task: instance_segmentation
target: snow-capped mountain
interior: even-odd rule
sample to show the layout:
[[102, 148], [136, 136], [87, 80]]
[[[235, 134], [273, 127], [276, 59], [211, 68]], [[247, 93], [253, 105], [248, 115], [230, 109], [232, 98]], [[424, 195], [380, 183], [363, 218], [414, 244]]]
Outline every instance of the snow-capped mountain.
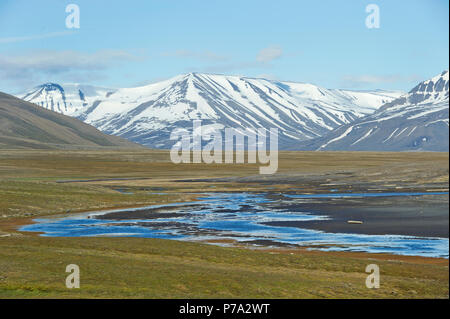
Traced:
[[449, 71], [447, 70], [438, 75], [420, 83], [408, 93], [384, 105], [374, 113], [347, 125], [342, 126], [326, 135], [303, 146], [299, 145], [293, 148], [301, 149], [330, 150], [411, 151], [449, 151]]
[[281, 82], [259, 79], [231, 76], [192, 73], [178, 76], [168, 80], [140, 87], [119, 89], [113, 93], [95, 97], [86, 105], [82, 104], [83, 110], [77, 113], [73, 112], [78, 118], [108, 134], [116, 135], [153, 148], [170, 148], [174, 141], [169, 141], [170, 133], [176, 128], [185, 128], [192, 131], [192, 120], [201, 118], [203, 126], [226, 127], [249, 129], [274, 127], [279, 129], [279, 146], [289, 145], [294, 141], [302, 141], [318, 137], [342, 125], [352, 122], [361, 117], [374, 112], [378, 107], [400, 96], [400, 92], [331, 90], [308, 84], [288, 82]]
[[47, 83], [36, 87], [27, 93], [17, 96], [24, 100], [38, 105], [50, 110], [70, 116], [75, 116], [96, 102], [105, 98], [115, 90], [87, 85], [73, 84], [67, 84], [61, 85], [53, 83]]

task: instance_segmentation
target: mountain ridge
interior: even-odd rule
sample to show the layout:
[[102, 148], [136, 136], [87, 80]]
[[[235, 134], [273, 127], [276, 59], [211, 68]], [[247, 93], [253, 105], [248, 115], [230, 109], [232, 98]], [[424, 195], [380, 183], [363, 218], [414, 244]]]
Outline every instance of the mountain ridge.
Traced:
[[31, 102], [47, 109], [66, 115], [75, 116], [80, 112], [90, 105], [114, 92], [116, 90], [96, 86], [76, 84], [77, 83], [69, 83], [61, 85], [57, 83], [48, 82], [33, 88], [26, 93], [19, 94], [18, 97], [26, 101]]
[[449, 70], [445, 71], [427, 80], [421, 82], [404, 95], [384, 105], [372, 114], [361, 118], [352, 123], [340, 127], [321, 137], [293, 147], [290, 149], [313, 150], [367, 151], [441, 151], [448, 152], [449, 146]]
[[21, 149], [23, 148], [42, 149], [132, 149], [141, 148], [141, 146], [118, 137], [105, 135], [93, 127], [74, 118], [54, 112], [19, 99], [13, 96], [0, 92], [0, 148], [9, 149]]
[[170, 132], [177, 128], [191, 129], [193, 119], [202, 119], [205, 125], [240, 128], [275, 127], [280, 131], [280, 148], [295, 141], [301, 141], [318, 137], [337, 127], [351, 122], [358, 118], [373, 112], [379, 106], [400, 96], [400, 92], [378, 91], [359, 91], [328, 89], [306, 83], [274, 81], [266, 79], [198, 73], [187, 73], [167, 80], [133, 88], [124, 88], [110, 91], [108, 96], [93, 96], [91, 103], [80, 111], [71, 114], [108, 134], [117, 135], [150, 147], [161, 148], [171, 148]]

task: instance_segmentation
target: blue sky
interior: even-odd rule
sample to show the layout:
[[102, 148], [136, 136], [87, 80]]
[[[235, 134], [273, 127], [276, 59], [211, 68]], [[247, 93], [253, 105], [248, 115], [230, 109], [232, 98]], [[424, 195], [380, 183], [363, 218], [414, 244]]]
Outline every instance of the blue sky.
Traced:
[[[17, 0], [0, 0], [0, 91], [17, 93], [44, 82], [74, 82], [113, 87], [129, 87], [146, 84], [187, 72], [201, 72], [240, 75], [312, 83], [329, 88], [409, 90], [418, 82], [448, 69], [449, 51], [449, 3], [444, 0], [369, 0], [273, 1], [257, 0], [236, 1], [196, 0], [177, 1], [165, 0], [130, 0], [126, 1], [96, 0], [43, 0], [39, 1]], [[72, 2], [80, 7], [80, 29], [67, 29], [65, 23], [67, 15], [65, 7]], [[367, 15], [365, 7], [372, 3], [380, 7], [380, 29], [368, 29], [365, 24]]]

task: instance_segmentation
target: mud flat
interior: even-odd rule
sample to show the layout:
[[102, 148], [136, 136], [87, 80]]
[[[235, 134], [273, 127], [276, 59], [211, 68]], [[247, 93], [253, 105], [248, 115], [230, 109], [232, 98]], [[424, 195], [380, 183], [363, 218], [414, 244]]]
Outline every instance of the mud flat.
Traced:
[[[263, 223], [267, 225], [285, 227], [296, 227], [304, 229], [311, 229], [334, 233], [347, 233], [377, 235], [400, 235], [449, 238], [449, 194], [438, 195], [408, 196], [381, 197], [302, 199], [281, 200], [276, 207], [293, 211], [304, 211], [320, 216], [328, 216], [328, 219], [301, 221], [274, 221]], [[348, 220], [355, 220], [362, 221], [362, 224], [349, 224]], [[274, 198], [283, 198], [283, 196], [273, 195]]]

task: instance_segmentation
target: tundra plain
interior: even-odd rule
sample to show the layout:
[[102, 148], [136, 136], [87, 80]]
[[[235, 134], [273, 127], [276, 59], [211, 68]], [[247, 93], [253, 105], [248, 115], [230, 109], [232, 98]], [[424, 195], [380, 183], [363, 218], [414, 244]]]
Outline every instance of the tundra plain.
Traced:
[[[332, 187], [336, 192], [427, 192], [448, 191], [448, 153], [342, 152], [281, 152], [277, 175], [258, 175], [259, 164], [172, 164], [168, 151], [141, 150], [119, 151], [60, 151], [0, 150], [0, 297], [5, 298], [364, 298], [449, 298], [448, 259], [363, 253], [311, 251], [303, 248], [257, 247], [242, 245], [222, 247], [209, 244], [145, 238], [72, 238], [42, 237], [37, 234], [17, 230], [22, 225], [32, 223], [34, 218], [70, 215], [88, 211], [135, 207], [157, 204], [191, 201], [204, 192], [253, 192], [313, 194], [328, 193]], [[65, 266], [73, 263], [79, 265], [81, 270], [81, 289], [67, 289], [65, 285]], [[381, 288], [367, 289], [365, 267], [373, 263], [379, 264], [381, 271]], [[433, 225], [448, 224], [448, 215], [437, 214]], [[437, 200], [430, 197], [418, 202], [425, 210]], [[439, 206], [448, 206], [448, 195], [439, 201]], [[395, 207], [396, 203], [393, 199], [389, 207]]]

